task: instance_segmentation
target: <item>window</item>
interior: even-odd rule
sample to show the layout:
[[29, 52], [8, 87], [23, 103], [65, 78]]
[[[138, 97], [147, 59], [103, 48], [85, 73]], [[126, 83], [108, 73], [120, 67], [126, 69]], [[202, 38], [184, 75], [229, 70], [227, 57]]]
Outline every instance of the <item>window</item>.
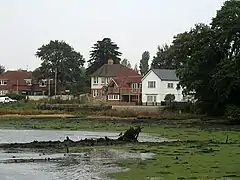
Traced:
[[26, 84], [29, 86], [33, 85], [32, 84], [32, 80], [30, 79], [24, 79]]
[[46, 87], [47, 85], [47, 79], [42, 79], [39, 85], [39, 87]]
[[132, 86], [133, 89], [137, 89], [139, 87], [137, 83], [133, 83]]
[[173, 88], [173, 83], [168, 83], [167, 87], [169, 88]]
[[98, 84], [98, 77], [94, 77], [93, 80], [93, 84]]
[[99, 90], [95, 89], [93, 91], [93, 97], [97, 97], [98, 95], [98, 91]]
[[147, 95], [147, 102], [156, 102], [156, 95]]
[[148, 88], [155, 88], [156, 86], [156, 82], [154, 81], [148, 81]]
[[105, 84], [105, 77], [102, 77], [101, 80], [101, 84]]
[[113, 95], [108, 95], [108, 100], [119, 100], [119, 98], [120, 100], [119, 95], [115, 95], [117, 94]]
[[0, 80], [0, 85], [7, 85], [7, 80]]

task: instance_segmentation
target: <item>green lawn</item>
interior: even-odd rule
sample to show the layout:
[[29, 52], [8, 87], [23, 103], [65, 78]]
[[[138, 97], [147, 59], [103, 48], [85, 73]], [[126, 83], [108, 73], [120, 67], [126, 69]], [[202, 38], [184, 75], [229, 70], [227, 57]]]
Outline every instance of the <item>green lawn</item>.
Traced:
[[147, 147], [149, 146], [125, 147], [131, 149], [131, 148], [135, 149], [134, 151], [144, 152], [149, 151], [155, 153], [155, 155], [152, 159], [144, 160], [126, 160], [118, 162], [119, 166], [130, 168], [130, 171], [111, 174], [110, 176], [116, 179], [121, 180], [129, 179], [134, 180], [148, 179], [149, 177], [168, 180], [183, 179], [218, 179], [223, 178], [227, 179], [227, 177], [231, 179], [240, 179], [240, 144], [210, 145], [196, 146], [196, 144], [184, 144], [175, 146], [173, 145], [162, 145]]

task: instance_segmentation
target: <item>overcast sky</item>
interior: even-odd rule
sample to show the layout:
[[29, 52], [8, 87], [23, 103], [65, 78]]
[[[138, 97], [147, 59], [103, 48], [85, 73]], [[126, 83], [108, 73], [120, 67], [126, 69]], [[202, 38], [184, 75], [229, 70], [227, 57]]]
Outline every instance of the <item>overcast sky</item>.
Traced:
[[209, 23], [211, 19], [221, 7], [225, 0], [0, 0], [0, 37], [1, 41], [0, 46], [0, 64], [4, 65], [7, 69], [19, 69], [19, 68], [32, 70], [39, 66], [41, 61], [34, 56], [35, 52], [42, 44], [46, 44], [51, 40], [64, 40], [72, 46], [83, 55], [86, 60], [88, 60], [91, 47], [96, 41], [101, 40], [105, 37], [109, 37], [120, 47], [120, 51], [123, 53], [122, 58], [126, 58], [131, 61], [132, 66], [140, 60], [142, 52], [148, 50], [152, 58], [156, 54], [157, 46], [172, 42], [173, 36], [186, 30], [200, 22]]

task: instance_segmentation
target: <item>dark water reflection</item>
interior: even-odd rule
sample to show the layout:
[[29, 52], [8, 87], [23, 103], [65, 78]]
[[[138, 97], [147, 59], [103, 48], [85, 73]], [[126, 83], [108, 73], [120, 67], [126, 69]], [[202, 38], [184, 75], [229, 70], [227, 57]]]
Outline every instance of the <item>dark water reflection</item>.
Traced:
[[[105, 175], [110, 172], [122, 171], [123, 170], [114, 163], [117, 159], [132, 158], [140, 158], [145, 159], [150, 157], [154, 154], [144, 153], [131, 153], [119, 150], [105, 149], [95, 149], [91, 150], [84, 150], [80, 153], [67, 155], [61, 154], [49, 154], [27, 153], [5, 152], [0, 150], [0, 180], [87, 180], [94, 179], [98, 180], [103, 179], [108, 179]], [[64, 140], [67, 135], [73, 140], [77, 140], [85, 138], [95, 138], [107, 136], [111, 138], [118, 138], [118, 133], [97, 132], [81, 131], [53, 131], [31, 130], [0, 130], [0, 143], [25, 142], [30, 142], [34, 140]], [[152, 135], [143, 134], [139, 137], [141, 141], [163, 141], [167, 139]], [[38, 161], [25, 163], [19, 163], [18, 159], [38, 159]], [[43, 161], [48, 158], [52, 159], [49, 161]], [[18, 163], [14, 163], [16, 159]]]

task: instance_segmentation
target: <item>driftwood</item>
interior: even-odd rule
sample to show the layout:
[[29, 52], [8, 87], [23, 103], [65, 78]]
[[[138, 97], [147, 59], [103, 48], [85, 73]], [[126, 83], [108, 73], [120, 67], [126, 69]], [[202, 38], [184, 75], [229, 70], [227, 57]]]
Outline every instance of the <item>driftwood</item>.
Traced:
[[97, 146], [110, 145], [125, 144], [131, 142], [138, 142], [138, 140], [137, 140], [142, 128], [140, 127], [135, 128], [131, 127], [125, 132], [126, 133], [119, 135], [121, 136], [117, 139], [111, 139], [107, 137], [103, 138], [93, 139], [83, 139], [78, 141], [74, 141], [72, 140], [68, 137], [63, 141], [35, 141], [28, 143], [16, 143], [4, 144], [0, 144], [0, 148], [8, 149], [11, 148], [26, 148], [37, 149], [56, 148], [61, 149], [65, 148], [67, 153], [69, 152], [69, 147], [80, 146]]

